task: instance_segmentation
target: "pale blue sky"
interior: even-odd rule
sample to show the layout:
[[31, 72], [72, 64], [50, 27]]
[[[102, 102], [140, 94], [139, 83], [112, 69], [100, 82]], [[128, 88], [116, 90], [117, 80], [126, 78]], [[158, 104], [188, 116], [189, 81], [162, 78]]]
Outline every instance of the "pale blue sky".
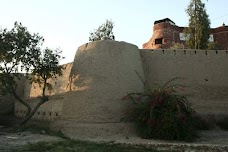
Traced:
[[[45, 45], [53, 49], [56, 48], [63, 50], [63, 55], [67, 58], [60, 63], [72, 62], [77, 48], [81, 45], [88, 42], [89, 32], [95, 29], [107, 19], [111, 19], [115, 24], [113, 32], [117, 41], [125, 41], [137, 45], [140, 49], [143, 43], [147, 42], [151, 38], [153, 25], [154, 21], [168, 17], [172, 20], [179, 26], [187, 26], [188, 20], [185, 10], [190, 0], [113, 0], [0, 0], [0, 14], [1, 27], [11, 29], [15, 21], [19, 21], [32, 32], [38, 33], [45, 38]], [[224, 21], [228, 26], [228, 0], [208, 0], [210, 1], [203, 0], [206, 4], [207, 12], [211, 20], [211, 27], [216, 27], [221, 26]]]

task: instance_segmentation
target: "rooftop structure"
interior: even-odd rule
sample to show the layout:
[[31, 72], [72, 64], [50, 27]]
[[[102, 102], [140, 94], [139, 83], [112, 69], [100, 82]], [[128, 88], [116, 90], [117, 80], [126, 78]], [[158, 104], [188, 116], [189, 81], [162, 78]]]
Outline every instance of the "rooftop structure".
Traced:
[[[144, 49], [168, 49], [172, 47], [175, 43], [179, 43], [183, 45], [183, 48], [187, 48], [186, 47], [185, 43], [186, 39], [184, 36], [184, 29], [187, 27], [180, 27], [176, 25], [173, 21], [168, 18], [166, 18], [164, 19], [155, 21], [154, 24], [153, 30], [153, 34], [151, 38], [148, 42], [144, 43], [143, 46]], [[215, 28], [211, 28], [210, 32], [211, 34], [210, 35], [209, 42], [215, 42], [219, 45], [219, 49], [223, 50], [227, 50], [228, 48], [228, 26], [226, 26], [223, 22], [223, 25], [219, 27]]]

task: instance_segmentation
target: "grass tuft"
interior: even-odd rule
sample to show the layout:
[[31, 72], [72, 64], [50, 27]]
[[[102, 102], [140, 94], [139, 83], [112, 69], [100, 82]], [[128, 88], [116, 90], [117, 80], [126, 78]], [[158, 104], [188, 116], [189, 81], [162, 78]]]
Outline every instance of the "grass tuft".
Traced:
[[11, 152], [24, 152], [28, 151], [39, 152], [108, 152], [106, 151], [115, 152], [159, 152], [156, 150], [151, 148], [147, 148], [142, 146], [134, 146], [117, 144], [103, 143], [99, 143], [84, 141], [74, 140], [68, 139], [68, 140], [56, 142], [40, 142], [33, 144], [27, 144], [27, 145], [22, 147], [22, 148], [11, 150]]
[[47, 135], [59, 137], [64, 139], [68, 139], [68, 137], [64, 135], [61, 131], [56, 131], [49, 129], [51, 128], [45, 127], [40, 127], [42, 126], [32, 124], [32, 125], [25, 126], [21, 127], [18, 127], [14, 129], [17, 132], [21, 132], [28, 131], [35, 134], [45, 134]]

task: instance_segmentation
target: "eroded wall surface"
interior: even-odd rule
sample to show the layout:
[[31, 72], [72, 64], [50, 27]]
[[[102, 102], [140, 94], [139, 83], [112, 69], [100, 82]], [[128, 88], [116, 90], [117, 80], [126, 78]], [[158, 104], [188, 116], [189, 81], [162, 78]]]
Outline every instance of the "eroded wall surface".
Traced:
[[146, 79], [150, 85], [156, 83], [163, 84], [169, 80], [175, 77], [180, 77], [185, 79], [176, 83], [186, 84], [185, 91], [189, 96], [187, 96], [190, 102], [192, 102], [193, 106], [199, 114], [223, 115], [227, 115], [228, 103], [228, 52], [220, 50], [219, 51], [209, 50], [206, 51], [202, 50], [140, 50]]
[[[46, 93], [48, 95], [54, 95], [64, 93], [69, 91], [70, 82], [69, 78], [71, 70], [73, 63], [70, 63], [62, 65], [63, 67], [62, 73], [63, 75], [61, 77], [57, 76], [57, 77], [53, 79], [49, 79], [48, 82], [48, 83], [52, 84], [52, 90], [48, 90], [47, 88]], [[31, 98], [38, 97], [42, 95], [42, 86], [38, 86], [40, 85], [36, 83], [29, 84], [31, 83], [27, 82], [25, 84], [24, 93], [24, 97], [27, 98]]]
[[[202, 114], [223, 115], [227, 115], [228, 103], [228, 51], [221, 51], [187, 50], [140, 50], [134, 45], [125, 42], [109, 41], [98, 41], [85, 44], [79, 47], [73, 63], [64, 65], [63, 77], [58, 78], [49, 82], [53, 85], [53, 92], [46, 92], [51, 96], [49, 101], [42, 105], [32, 119], [47, 120], [54, 120], [58, 119], [67, 120], [72, 120], [76, 123], [118, 123], [125, 115], [126, 109], [131, 106], [129, 102], [121, 101], [122, 97], [131, 92], [139, 92], [143, 91], [143, 84], [140, 77], [146, 81], [151, 85], [155, 83], [162, 84], [175, 77], [185, 78], [178, 82], [187, 86], [184, 93], [189, 94], [188, 98], [198, 112]], [[36, 84], [27, 84], [26, 82], [24, 89], [22, 84], [20, 92], [31, 105], [35, 105], [38, 101], [37, 97], [41, 95], [41, 88]], [[16, 103], [15, 108], [15, 114], [21, 118], [25, 113], [25, 108], [20, 103]]]
[[[68, 92], [69, 90], [70, 82], [69, 78], [72, 66], [72, 63], [67, 63], [69, 64], [64, 64], [63, 67], [64, 68], [62, 72], [64, 74], [60, 77], [57, 77], [53, 79], [48, 80], [49, 83], [52, 84], [52, 90], [46, 90], [46, 95], [50, 96], [48, 101], [42, 105], [41, 106], [34, 115], [32, 119], [39, 120], [54, 120], [60, 118], [62, 114], [63, 100], [65, 97], [64, 93]], [[20, 96], [29, 103], [34, 109], [35, 105], [39, 102], [39, 97], [41, 96], [42, 92], [42, 88], [36, 83], [34, 83], [30, 84], [29, 81], [23, 81], [25, 85], [20, 85]], [[25, 115], [26, 111], [26, 107], [21, 104], [22, 103], [16, 102], [14, 111], [15, 115], [19, 117], [23, 117]]]
[[139, 92], [143, 91], [143, 83], [140, 78], [139, 75], [144, 78], [142, 63], [139, 50], [138, 50], [137, 46], [124, 42], [110, 41], [98, 41], [85, 44], [78, 48], [73, 64], [70, 76], [72, 81], [71, 86], [71, 91], [67, 93], [67, 98], [65, 98], [63, 106], [63, 112], [62, 119], [72, 119], [77, 122], [92, 122], [96, 123], [107, 122], [119, 122], [123, 118], [129, 103], [120, 99], [124, 96], [131, 92]]
[[[33, 116], [32, 119], [35, 120], [54, 121], [52, 120], [60, 119], [62, 114], [63, 101], [64, 97], [63, 95], [54, 95], [49, 97], [49, 101], [48, 101], [40, 106], [39, 108]], [[21, 104], [22, 103], [16, 102], [14, 112], [16, 116], [21, 118], [25, 116], [27, 108]], [[24, 100], [33, 108], [37, 105], [40, 100], [38, 99], [40, 98], [28, 98]]]

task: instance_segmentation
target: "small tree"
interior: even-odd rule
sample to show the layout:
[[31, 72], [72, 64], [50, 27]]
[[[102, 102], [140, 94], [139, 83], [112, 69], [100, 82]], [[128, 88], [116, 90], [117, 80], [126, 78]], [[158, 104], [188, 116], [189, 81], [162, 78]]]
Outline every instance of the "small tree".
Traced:
[[52, 90], [52, 85], [47, 81], [50, 79], [56, 78], [58, 76], [62, 76], [62, 71], [63, 67], [59, 65], [59, 61], [62, 57], [59, 54], [62, 52], [59, 50], [53, 50], [46, 48], [43, 53], [43, 55], [40, 55], [37, 59], [33, 64], [32, 74], [32, 77], [31, 82], [38, 83], [39, 85], [42, 89], [42, 93], [40, 99], [40, 100], [36, 106], [30, 111], [28, 115], [25, 116], [21, 123], [22, 125], [26, 123], [35, 113], [39, 108], [40, 106], [49, 100], [47, 95], [46, 94], [46, 89], [51, 90]]
[[[49, 79], [62, 74], [62, 66], [58, 66], [61, 56], [59, 55], [60, 51], [56, 50], [45, 49], [42, 55], [41, 48], [42, 44], [45, 40], [37, 34], [30, 34], [27, 29], [20, 23], [15, 22], [14, 27], [10, 32], [6, 28], [0, 32], [0, 63], [1, 61], [0, 68], [0, 94], [3, 95], [9, 94], [13, 96], [17, 100], [27, 108], [25, 116], [22, 120], [20, 124], [21, 125], [25, 124], [34, 114], [41, 105], [47, 101], [48, 101], [48, 97], [45, 95], [45, 91], [48, 86], [50, 89], [50, 84], [46, 81]], [[41, 96], [40, 101], [33, 109], [29, 104], [18, 95], [17, 90], [18, 83], [24, 75], [18, 72], [24, 72], [27, 74], [30, 72], [30, 78], [32, 77], [32, 82], [38, 82], [43, 87], [43, 91]], [[25, 78], [29, 78], [28, 75]]]
[[206, 13], [205, 4], [200, 1], [202, 0], [191, 0], [189, 5], [186, 11], [189, 17], [189, 24], [188, 28], [185, 29], [185, 35], [187, 40], [186, 43], [189, 48], [194, 49], [207, 49], [207, 45], [210, 33], [210, 22], [208, 14]]
[[97, 29], [92, 32], [90, 32], [89, 42], [90, 41], [106, 40], [115, 40], [115, 39], [114, 35], [112, 31], [114, 26], [114, 23], [112, 21], [108, 20], [105, 21], [107, 22], [98, 27], [98, 29]]

